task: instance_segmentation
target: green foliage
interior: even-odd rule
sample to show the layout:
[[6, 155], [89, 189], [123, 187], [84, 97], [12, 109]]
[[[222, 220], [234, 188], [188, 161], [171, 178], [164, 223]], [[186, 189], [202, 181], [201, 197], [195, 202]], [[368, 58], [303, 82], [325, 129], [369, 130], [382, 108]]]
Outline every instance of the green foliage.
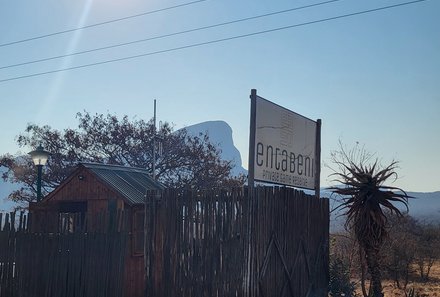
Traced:
[[343, 260], [337, 257], [331, 259], [329, 269], [330, 272], [329, 291], [330, 296], [334, 297], [338, 296], [353, 297], [357, 296], [355, 292], [355, 283], [350, 281], [350, 274], [349, 269], [347, 264], [345, 264]]

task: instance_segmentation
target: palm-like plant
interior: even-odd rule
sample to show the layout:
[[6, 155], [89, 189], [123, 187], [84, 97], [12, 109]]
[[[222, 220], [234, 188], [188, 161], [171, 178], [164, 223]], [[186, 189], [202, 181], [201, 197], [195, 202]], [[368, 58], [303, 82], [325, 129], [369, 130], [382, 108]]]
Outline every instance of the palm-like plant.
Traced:
[[384, 211], [387, 208], [390, 212], [402, 216], [402, 212], [391, 203], [396, 202], [402, 202], [407, 208], [408, 196], [406, 192], [399, 188], [383, 185], [387, 180], [393, 176], [397, 177], [396, 171], [397, 162], [393, 162], [388, 166], [379, 170], [378, 160], [374, 161], [372, 165], [364, 165], [370, 158], [362, 158], [357, 162], [353, 159], [353, 155], [348, 155], [342, 150], [343, 161], [334, 157], [333, 160], [339, 167], [340, 171], [333, 174], [337, 178], [333, 181], [343, 185], [329, 188], [333, 192], [342, 195], [344, 200], [341, 206], [346, 210], [347, 219], [346, 226], [353, 229], [357, 240], [363, 253], [371, 278], [370, 287], [370, 291], [374, 297], [383, 296], [381, 281], [381, 273], [379, 259], [379, 251], [387, 235], [387, 217]]

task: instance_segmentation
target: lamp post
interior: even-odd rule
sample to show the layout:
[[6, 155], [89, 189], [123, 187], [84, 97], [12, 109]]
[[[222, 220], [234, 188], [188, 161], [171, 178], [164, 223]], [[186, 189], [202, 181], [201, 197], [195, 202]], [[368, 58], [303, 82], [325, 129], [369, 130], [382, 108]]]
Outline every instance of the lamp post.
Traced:
[[36, 149], [36, 150], [29, 152], [29, 154], [33, 160], [34, 164], [37, 168], [37, 202], [41, 201], [42, 195], [41, 191], [42, 181], [42, 167], [46, 165], [48, 158], [50, 154], [47, 150], [46, 152], [40, 144]]

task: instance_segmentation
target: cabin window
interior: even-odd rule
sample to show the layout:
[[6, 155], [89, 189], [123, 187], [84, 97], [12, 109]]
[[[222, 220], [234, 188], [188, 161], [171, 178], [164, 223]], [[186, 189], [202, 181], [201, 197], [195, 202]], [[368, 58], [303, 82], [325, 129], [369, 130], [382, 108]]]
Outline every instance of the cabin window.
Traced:
[[87, 202], [61, 202], [59, 208], [59, 231], [64, 233], [65, 232], [71, 233], [79, 229], [80, 231], [84, 225], [87, 208]]
[[134, 255], [143, 255], [144, 251], [144, 211], [135, 211], [133, 217], [133, 223], [132, 246], [132, 250]]
[[115, 199], [112, 199], [108, 200], [108, 211], [111, 213], [116, 213], [117, 209], [117, 200]]

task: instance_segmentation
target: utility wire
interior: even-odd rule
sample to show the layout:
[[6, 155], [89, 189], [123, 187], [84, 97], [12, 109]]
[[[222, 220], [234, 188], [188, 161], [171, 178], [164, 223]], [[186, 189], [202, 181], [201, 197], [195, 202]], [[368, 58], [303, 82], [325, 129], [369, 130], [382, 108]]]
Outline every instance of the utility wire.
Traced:
[[240, 35], [193, 44], [162, 50], [142, 54], [125, 57], [98, 62], [76, 66], [54, 70], [15, 77], [0, 80], [0, 83], [27, 78], [61, 72], [77, 69], [112, 63], [122, 61], [134, 59], [147, 56], [170, 52], [212, 44], [248, 37], [284, 30], [324, 22], [359, 15], [370, 13], [413, 4], [428, 1], [426, 0], [416, 0], [377, 8], [346, 14], [312, 21], [276, 28]]
[[32, 64], [71, 56], [94, 52], [119, 47], [126, 46], [158, 39], [194, 32], [237, 23], [280, 14], [304, 9], [327, 4], [340, 1], [342, 0], [330, 0], [326, 1], [308, 5], [283, 10], [264, 14], [240, 19], [220, 23], [186, 30], [152, 37], [137, 40], [128, 42], [111, 45], [103, 47], [86, 50], [62, 55], [56, 56], [35, 60], [14, 64], [4, 66], [0, 66], [0, 70], [3, 69], [10, 68]]
[[84, 26], [66, 30], [56, 32], [37, 36], [20, 40], [10, 42], [6, 43], [0, 44], [0, 47], [3, 47], [12, 45], [26, 42], [36, 40], [53, 36], [67, 33], [85, 29], [104, 25], [108, 24], [122, 21], [143, 16], [160, 12], [174, 9], [182, 7], [191, 5], [202, 2], [206, 1], [208, 0], [197, 0], [181, 4], [168, 7], [150, 11], [128, 16], [97, 23]]

